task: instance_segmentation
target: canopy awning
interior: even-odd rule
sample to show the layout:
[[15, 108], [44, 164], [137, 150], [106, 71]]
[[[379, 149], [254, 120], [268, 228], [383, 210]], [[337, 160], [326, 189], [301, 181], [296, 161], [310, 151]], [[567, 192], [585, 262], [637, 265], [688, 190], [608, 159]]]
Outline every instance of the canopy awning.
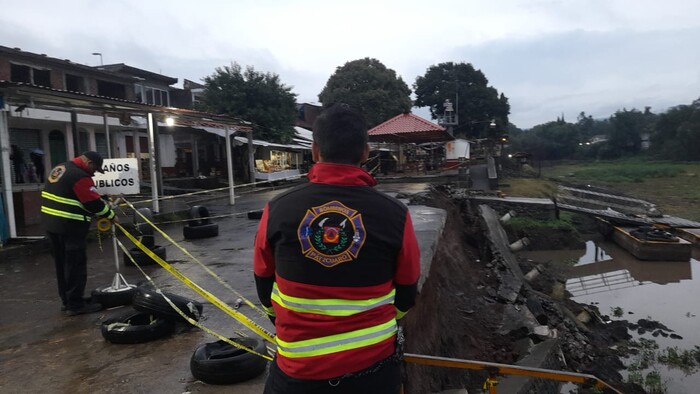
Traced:
[[224, 129], [229, 128], [239, 131], [252, 131], [251, 123], [235, 117], [185, 109], [146, 104], [138, 102], [57, 89], [25, 83], [0, 80], [0, 95], [5, 104], [63, 111], [94, 115], [105, 115], [122, 119], [128, 119], [132, 116], [145, 116], [149, 113], [173, 118], [176, 125], [196, 127], [204, 127]]

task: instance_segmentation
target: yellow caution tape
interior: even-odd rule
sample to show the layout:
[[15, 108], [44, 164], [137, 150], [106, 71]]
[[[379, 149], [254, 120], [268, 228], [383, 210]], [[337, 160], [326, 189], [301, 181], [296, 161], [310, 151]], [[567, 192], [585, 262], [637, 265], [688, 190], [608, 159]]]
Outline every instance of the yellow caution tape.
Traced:
[[131, 234], [118, 223], [115, 224], [127, 238], [152, 259], [174, 276], [214, 305], [266, 340], [270, 342], [275, 343], [274, 335], [241, 313], [234, 309], [189, 279], [141, 243]]
[[267, 313], [253, 303], [233, 288], [209, 268], [202, 263], [188, 251], [158, 227], [147, 217], [137, 210], [132, 203], [124, 199], [124, 203], [128, 206], [133, 209], [135, 213], [139, 215], [146, 223], [150, 225], [169, 242], [176, 247], [195, 262], [202, 267], [205, 271], [222, 285], [231, 291], [244, 301], [244, 303], [250, 307], [262, 317], [267, 318]]
[[492, 378], [490, 377], [486, 379], [483, 385], [483, 390], [488, 390], [494, 387], [498, 384], [498, 380], [496, 378]]
[[[190, 196], [201, 194], [204, 194], [221, 191], [228, 190], [232, 187], [230, 186], [229, 186], [219, 188], [202, 190], [194, 192], [186, 193], [170, 196], [162, 196], [157, 198], [158, 201], [161, 201]], [[272, 180], [262, 181], [258, 181], [251, 183], [236, 185], [234, 185], [234, 189], [249, 186], [254, 186], [286, 180], [292, 180], [301, 178], [308, 175], [308, 173], [303, 173], [298, 175]], [[135, 204], [139, 204], [152, 202], [156, 199], [147, 199], [145, 200], [140, 200], [133, 203]], [[255, 192], [261, 191], [261, 189], [256, 189]], [[127, 203], [123, 203], [120, 205], [128, 205]]]
[[[145, 276], [148, 281], [173, 309], [191, 324], [237, 348], [259, 356], [271, 361], [273, 358], [268, 355], [259, 353], [236, 342], [227, 337], [216, 332], [203, 325], [186, 314], [165, 295], [157, 286], [149, 275], [140, 267], [131, 254], [123, 244], [121, 241], [117, 240], [117, 243], [124, 253], [141, 272]], [[235, 331], [239, 336], [243, 337], [245, 335], [241, 332]]]

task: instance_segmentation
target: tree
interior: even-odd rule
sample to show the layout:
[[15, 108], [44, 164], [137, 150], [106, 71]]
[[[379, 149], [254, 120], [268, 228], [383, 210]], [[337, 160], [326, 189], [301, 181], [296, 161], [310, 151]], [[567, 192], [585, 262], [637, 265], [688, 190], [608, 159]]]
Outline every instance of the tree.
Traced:
[[629, 110], [623, 109], [622, 111], [618, 111], [609, 119], [612, 126], [607, 143], [609, 147], [620, 155], [624, 155], [635, 154], [639, 152], [641, 148], [641, 134], [648, 129], [648, 122], [645, 114], [635, 109]]
[[291, 141], [294, 134], [294, 122], [297, 116], [296, 101], [296, 94], [291, 92], [291, 88], [281, 83], [278, 74], [257, 72], [251, 65], [244, 70], [235, 62], [228, 66], [216, 68], [215, 73], [205, 78], [205, 88], [200, 109], [219, 114], [225, 114], [241, 118], [253, 123], [253, 131], [256, 138], [274, 142], [286, 143]]
[[520, 133], [511, 136], [510, 144], [514, 150], [521, 151], [530, 152], [539, 160], [558, 160], [572, 157], [579, 143], [580, 137], [576, 125], [561, 120], [538, 125], [527, 131]]
[[660, 115], [651, 139], [651, 148], [663, 158], [677, 160], [700, 160], [700, 152], [697, 148], [700, 144], [700, 98], [689, 105], [681, 105], [671, 108], [665, 113]]
[[429, 67], [424, 76], [417, 77], [414, 87], [416, 98], [415, 105], [419, 107], [429, 106], [433, 119], [439, 118], [444, 112], [443, 102], [448, 99], [454, 102], [459, 119], [459, 123], [454, 129], [455, 134], [460, 134], [474, 137], [487, 131], [491, 120], [495, 119], [497, 125], [496, 130], [505, 130], [508, 125], [508, 116], [510, 112], [510, 108], [507, 97], [488, 84], [488, 80], [480, 70], [475, 70], [472, 64], [447, 62]]
[[337, 103], [345, 103], [362, 112], [371, 128], [399, 114], [409, 112], [412, 106], [410, 97], [411, 91], [401, 77], [396, 75], [395, 71], [386, 67], [379, 60], [372, 58], [365, 58], [348, 62], [337, 68], [335, 72], [329, 79], [319, 95], [319, 99], [325, 108]]

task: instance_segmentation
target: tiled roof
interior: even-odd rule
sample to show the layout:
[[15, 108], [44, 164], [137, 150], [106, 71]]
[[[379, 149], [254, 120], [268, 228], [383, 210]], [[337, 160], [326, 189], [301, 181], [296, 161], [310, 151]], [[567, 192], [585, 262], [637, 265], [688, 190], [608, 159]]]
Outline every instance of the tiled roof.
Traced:
[[369, 135], [397, 134], [430, 131], [445, 131], [445, 128], [424, 119], [411, 113], [405, 113], [396, 116], [377, 126], [369, 130]]
[[377, 126], [368, 131], [371, 140], [379, 140], [388, 137], [393, 137], [390, 139], [401, 139], [407, 142], [415, 142], [444, 141], [453, 139], [447, 132], [445, 128], [422, 118], [411, 113], [405, 113], [396, 116]]

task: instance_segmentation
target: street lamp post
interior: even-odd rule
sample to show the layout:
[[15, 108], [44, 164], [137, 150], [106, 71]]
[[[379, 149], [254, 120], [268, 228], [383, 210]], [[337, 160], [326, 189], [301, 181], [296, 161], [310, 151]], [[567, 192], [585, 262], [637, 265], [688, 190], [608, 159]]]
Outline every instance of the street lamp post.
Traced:
[[100, 58], [100, 64], [102, 67], [103, 63], [103, 59], [102, 54], [103, 53], [96, 52], [92, 53], [92, 55], [97, 56], [101, 57]]

